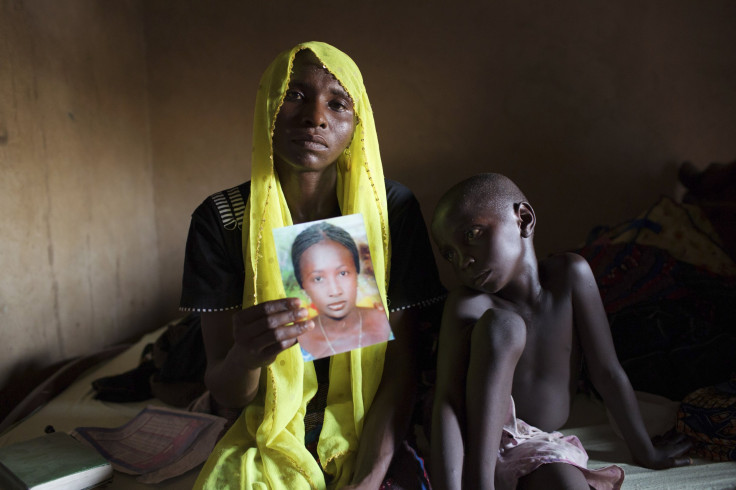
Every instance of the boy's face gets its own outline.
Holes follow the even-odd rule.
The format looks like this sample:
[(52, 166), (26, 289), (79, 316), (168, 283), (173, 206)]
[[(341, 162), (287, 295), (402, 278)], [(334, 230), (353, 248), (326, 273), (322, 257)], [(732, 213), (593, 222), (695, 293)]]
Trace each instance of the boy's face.
[(352, 253), (345, 247), (331, 240), (325, 240), (309, 247), (302, 255), (299, 262), (303, 288), (314, 304), (320, 314), (339, 320), (347, 316), (355, 307), (357, 295), (357, 273)]
[(522, 240), (519, 221), (514, 213), (513, 204), (509, 203), (507, 209), (497, 211), (476, 203), (457, 203), (451, 206), (446, 205), (438, 209), (432, 223), (432, 234), (442, 256), (451, 263), (455, 272), (464, 285), (469, 288), (489, 293), (497, 293), (513, 278), (516, 268), (522, 257)]

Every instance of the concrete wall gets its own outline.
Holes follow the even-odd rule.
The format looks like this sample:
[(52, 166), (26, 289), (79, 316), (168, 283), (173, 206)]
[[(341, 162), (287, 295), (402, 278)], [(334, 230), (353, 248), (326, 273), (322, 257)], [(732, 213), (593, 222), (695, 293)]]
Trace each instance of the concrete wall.
[(145, 43), (138, 1), (77, 0), (61, 2), (54, 0), (17, 1), (1, 0), (0, 11), (0, 388), (10, 377), (22, 384), (21, 374), (59, 360), (101, 349), (161, 324), (159, 257), (155, 222), (146, 89)]
[[(268, 2), (168, 0), (125, 1), (83, 0), (0, 0), (0, 271), (0, 386), (10, 371), (87, 351), (152, 328), (175, 316), (189, 213), (209, 194), (248, 179), (253, 104), (259, 76), (276, 53), (302, 40), (324, 40), (348, 52), (362, 69), (376, 115), (386, 175), (412, 187), (429, 218), (437, 199), (449, 184), (477, 171), (498, 171), (510, 175), (526, 191), (538, 214), (537, 244), (540, 255), (576, 246), (596, 224), (613, 224), (638, 214), (663, 193), (675, 193), (677, 164), (688, 159), (699, 165), (736, 159), (736, 3), (729, 1), (522, 1), (418, 2)], [(443, 266), (444, 279), (454, 282)]]

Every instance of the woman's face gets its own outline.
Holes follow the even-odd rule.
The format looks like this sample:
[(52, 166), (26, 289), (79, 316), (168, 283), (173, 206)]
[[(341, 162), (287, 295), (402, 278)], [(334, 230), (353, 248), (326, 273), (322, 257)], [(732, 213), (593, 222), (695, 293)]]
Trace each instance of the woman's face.
[(341, 85), (322, 65), (311, 51), (303, 50), (296, 55), (288, 88), (276, 119), (273, 137), (274, 158), (277, 168), (304, 171), (321, 171), (336, 161), (350, 143), (355, 127), (353, 102)]
[(331, 240), (325, 240), (309, 247), (302, 255), (299, 262), (303, 288), (314, 304), (320, 314), (338, 320), (345, 318), (355, 307), (357, 294), (357, 273), (352, 253), (345, 247)]

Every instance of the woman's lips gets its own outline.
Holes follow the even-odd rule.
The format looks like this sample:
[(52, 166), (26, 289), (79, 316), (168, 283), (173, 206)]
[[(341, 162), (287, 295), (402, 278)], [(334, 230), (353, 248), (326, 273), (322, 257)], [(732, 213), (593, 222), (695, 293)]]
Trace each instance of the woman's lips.
[(292, 139), (294, 143), (300, 146), (310, 149), (321, 150), (329, 148), (326, 141), (323, 137), (316, 135), (302, 135), (304, 136), (299, 136)]
[(334, 312), (343, 310), (347, 304), (347, 301), (341, 301), (336, 303), (328, 304), (327, 306), (328, 310), (332, 311)]

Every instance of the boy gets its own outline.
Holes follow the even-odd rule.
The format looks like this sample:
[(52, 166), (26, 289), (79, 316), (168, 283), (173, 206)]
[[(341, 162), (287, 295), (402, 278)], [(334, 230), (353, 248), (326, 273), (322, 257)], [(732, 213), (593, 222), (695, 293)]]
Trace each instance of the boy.
[(551, 257), (538, 263), (532, 242), (535, 225), (535, 212), (515, 183), (500, 174), (479, 174), (457, 184), (440, 199), (432, 224), (432, 235), (443, 257), (450, 262), (463, 285), (448, 295), (440, 332), (437, 386), (433, 409), (431, 471), (435, 488), (471, 489), (520, 487), (527, 488), (619, 488), (623, 479), (623, 470), (615, 466), (596, 471), (586, 470), (587, 456), (576, 438), (547, 433), (564, 426), (584, 359), (592, 381), (617, 423), (636, 463), (649, 468), (665, 468), (689, 464), (689, 458), (682, 456), (690, 447), (682, 437), (667, 437), (656, 448), (647, 435), (631, 385), (616, 356), (604, 308), (590, 267), (582, 257), (569, 253)]

